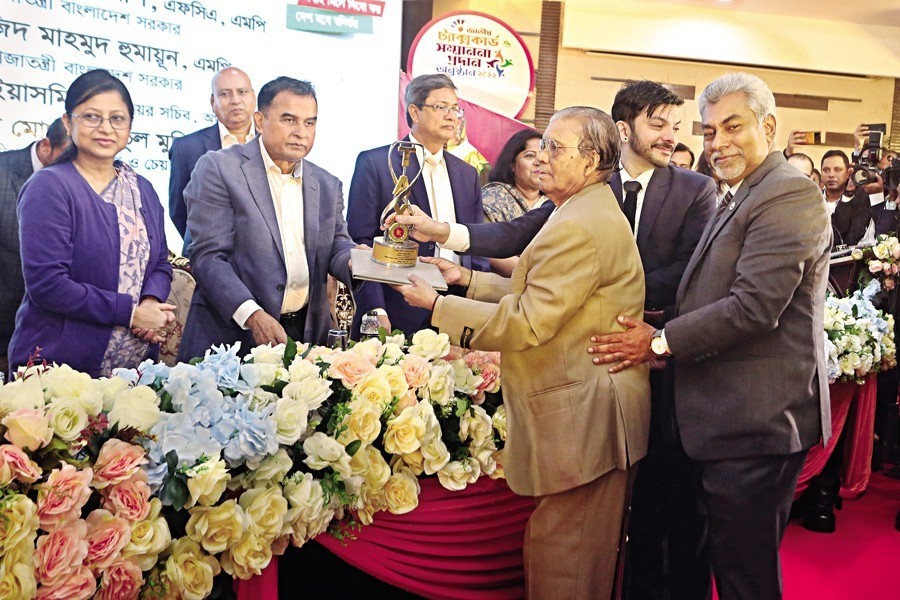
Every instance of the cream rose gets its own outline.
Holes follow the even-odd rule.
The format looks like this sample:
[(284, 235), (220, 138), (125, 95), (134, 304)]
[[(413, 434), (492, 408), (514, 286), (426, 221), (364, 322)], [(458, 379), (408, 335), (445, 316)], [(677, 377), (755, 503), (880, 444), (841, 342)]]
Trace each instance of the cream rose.
[(5, 498), (3, 503), (0, 507), (0, 557), (20, 544), (27, 543), (33, 546), (40, 522), (35, 503), (25, 495), (15, 494)]
[(389, 404), (393, 397), (391, 384), (383, 370), (379, 369), (366, 375), (353, 390), (352, 395), (354, 397), (368, 402), (381, 408)]
[(507, 437), (507, 415), (505, 405), (502, 404), (496, 408), (495, 414), (491, 416), (492, 425), (501, 440), (505, 441)]
[(452, 366), (448, 363), (442, 361), (438, 361), (432, 365), (428, 382), (425, 387), (420, 393), (420, 396), (429, 401), (440, 406), (446, 406), (452, 401), (455, 387)]
[(45, 415), (43, 409), (32, 409), (22, 408), (9, 413), (0, 422), (6, 429), (5, 438), (16, 446), (28, 451), (34, 451), (47, 445), (53, 437), (53, 432), (48, 419)]
[(130, 387), (128, 381), (121, 377), (113, 377), (109, 378), (102, 378), (97, 381), (102, 395), (103, 407), (103, 411), (109, 412), (113, 408), (115, 401), (119, 394)]
[(317, 432), (303, 442), (303, 449), (307, 456), (303, 462), (313, 469), (318, 470), (330, 467), (342, 477), (346, 479), (352, 476), (352, 470), (350, 466), (350, 457), (341, 443), (321, 432)]
[(0, 568), (0, 598), (7, 599), (13, 599), (34, 598), (37, 593), (37, 585), (33, 569), (31, 565), (24, 563), (10, 564), (7, 568)]
[(271, 543), (266, 541), (260, 536), (249, 531), (240, 541), (222, 555), (221, 562), (223, 570), (230, 575), (239, 579), (248, 579), (253, 576), (261, 574), (262, 569), (267, 567), (272, 557)]
[(150, 387), (141, 385), (124, 391), (120, 393), (108, 415), (110, 423), (119, 423), (119, 428), (132, 427), (146, 433), (160, 420), (159, 398)]
[(458, 359), (451, 362), (454, 381), (454, 385), (455, 389), (467, 395), (472, 396), (478, 391), (483, 379), (480, 375), (476, 374), (466, 363), (464, 359)]
[(157, 562), (159, 554), (166, 550), (171, 543), (171, 534), (166, 519), (159, 516), (163, 505), (158, 498), (151, 498), (150, 503), (150, 513), (146, 519), (133, 525), (130, 539), (122, 551), (122, 556), (132, 560), (144, 571), (150, 570)]
[(381, 421), (382, 411), (380, 407), (362, 399), (354, 399), (348, 405), (350, 412), (343, 422), (346, 428), (340, 435), (339, 441), (345, 445), (355, 440), (359, 440), (366, 445), (370, 444), (377, 439), (382, 430)]
[(284, 526), (284, 518), (288, 508), (288, 503), (282, 494), (280, 486), (274, 486), (266, 488), (257, 488), (245, 491), (241, 496), (239, 502), (247, 518), (247, 531), (259, 536), (264, 542), (271, 544), (281, 533)]
[(20, 409), (39, 409), (43, 411), (45, 401), (39, 376), (32, 376), (26, 379), (18, 379), (0, 387), (0, 417)]
[(368, 465), (368, 470), (363, 474), (365, 484), (371, 489), (380, 489), (384, 487), (391, 475), (391, 470), (380, 451), (372, 446), (368, 446), (358, 453), (367, 455)]
[(288, 368), (287, 378), (291, 382), (296, 382), (308, 378), (321, 378), (321, 369), (311, 362), (304, 360), (294, 360)]
[(376, 366), (381, 352), (382, 343), (376, 338), (369, 338), (355, 344), (348, 352), (359, 354), (374, 365)]
[(466, 488), (467, 485), (476, 482), (481, 472), (479, 463), (474, 460), (470, 459), (463, 461), (451, 461), (442, 469), (437, 473), (439, 481), (444, 488), (453, 491), (458, 491)]
[(469, 440), (471, 445), (477, 447), (485, 446), (492, 438), (493, 427), (491, 418), (482, 407), (474, 405), (460, 417), (459, 435), (461, 441)]
[(395, 365), (400, 362), (404, 355), (403, 351), (400, 345), (395, 342), (385, 342), (380, 349), (380, 357), (379, 359), (382, 365)]
[[(277, 400), (274, 416), (276, 423), (276, 438), (279, 444), (292, 445), (300, 439), (307, 430), (309, 409), (305, 400), (286, 397)], [(291, 383), (287, 386), (296, 384)]]
[(409, 454), (419, 449), (426, 430), (426, 424), (419, 415), (415, 406), (403, 410), (399, 415), (388, 420), (384, 440), (384, 447), (387, 452), (393, 454)]
[(390, 386), (390, 394), (392, 398), (402, 398), (409, 392), (409, 385), (402, 367), (398, 365), (384, 365), (378, 369), (383, 375)]
[(253, 360), (253, 364), (281, 364), (284, 358), (285, 346), (284, 342), (274, 346), (267, 344), (257, 346), (251, 349), (249, 353)]
[(391, 476), (384, 487), (385, 500), (389, 511), (393, 514), (405, 514), (415, 509), (418, 505), (418, 496), (420, 489), (417, 478), (405, 473), (398, 473)]
[(190, 495), (189, 501), (185, 504), (185, 508), (190, 508), (196, 505), (211, 506), (218, 502), (225, 490), (228, 482), (232, 479), (224, 461), (217, 454), (214, 458), (196, 465), (186, 471), (187, 485)]
[(181, 538), (174, 543), (171, 554), (166, 562), (166, 576), (173, 587), (181, 593), (181, 597), (185, 600), (201, 600), (209, 595), (212, 591), (214, 578), (221, 570), (219, 563), (214, 557), (204, 554), (197, 543), (188, 538)]
[(417, 332), (413, 335), (409, 349), (409, 353), (420, 356), (428, 360), (434, 360), (446, 356), (450, 350), (450, 340), (447, 334), (439, 334), (432, 330), (428, 329), (424, 329)]
[(41, 378), (41, 382), (45, 389), (45, 397), (51, 404), (60, 399), (74, 400), (88, 416), (97, 416), (103, 408), (103, 392), (100, 384), (85, 373), (78, 372), (67, 365), (62, 365), (47, 371)]
[(439, 433), (438, 435), (428, 435), (422, 445), (421, 450), (423, 461), (423, 469), (426, 474), (432, 475), (442, 469), (450, 461), (450, 454)]
[(256, 469), (247, 474), (252, 486), (255, 487), (272, 483), (279, 484), (284, 478), (293, 465), (293, 461), (284, 448), (279, 448), (276, 453), (265, 458)]
[(329, 380), (318, 377), (306, 377), (299, 381), (293, 381), (287, 384), (282, 391), (282, 397), (304, 401), (308, 411), (317, 409), (332, 395), (331, 384)]
[(185, 531), (189, 538), (201, 545), (203, 549), (211, 554), (216, 554), (222, 552), (230, 547), (240, 539), (247, 527), (247, 518), (242, 508), (235, 499), (224, 501), (221, 505), (211, 507), (195, 506), (188, 510), (190, 517), (186, 526)]
[(54, 401), (48, 408), (47, 415), (55, 435), (64, 441), (71, 442), (79, 438), (82, 430), (88, 426), (88, 415), (77, 400), (73, 398), (62, 398)]

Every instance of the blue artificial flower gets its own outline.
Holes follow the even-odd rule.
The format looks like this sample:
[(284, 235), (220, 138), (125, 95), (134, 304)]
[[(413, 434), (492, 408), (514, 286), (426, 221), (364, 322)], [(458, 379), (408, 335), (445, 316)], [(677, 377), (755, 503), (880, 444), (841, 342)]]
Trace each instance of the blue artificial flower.
[(236, 356), (240, 348), (240, 341), (230, 346), (214, 346), (206, 352), (204, 360), (196, 365), (200, 370), (214, 372), (216, 383), (219, 387), (229, 389), (237, 389), (240, 375), (240, 368), (241, 360)]

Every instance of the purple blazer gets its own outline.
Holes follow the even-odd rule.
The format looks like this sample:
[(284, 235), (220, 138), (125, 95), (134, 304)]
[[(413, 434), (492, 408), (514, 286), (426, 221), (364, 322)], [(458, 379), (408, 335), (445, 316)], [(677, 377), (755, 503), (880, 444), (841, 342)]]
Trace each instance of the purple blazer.
[[(120, 242), (116, 207), (102, 200), (78, 173), (72, 162), (42, 168), (27, 181), (20, 192), (17, 209), (25, 289), (25, 295), (16, 316), (16, 324), (9, 348), (9, 364), (12, 371), (26, 363), (36, 347), (41, 347), (40, 356), (49, 362), (65, 363), (78, 370), (97, 377), (114, 325), (128, 326), (133, 305), (130, 295), (118, 293)], [(141, 296), (152, 296), (164, 301), (169, 293), (172, 275), (165, 235), (163, 209), (153, 187), (145, 178), (138, 176), (143, 216), (146, 224), (150, 245), (150, 256)], [(159, 355), (157, 346), (151, 346), (151, 355)]]

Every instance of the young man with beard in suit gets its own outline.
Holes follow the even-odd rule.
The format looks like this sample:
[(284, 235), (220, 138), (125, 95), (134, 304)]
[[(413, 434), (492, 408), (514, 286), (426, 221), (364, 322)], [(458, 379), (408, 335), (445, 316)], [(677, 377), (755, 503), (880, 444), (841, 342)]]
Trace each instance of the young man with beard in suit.
[(193, 234), (193, 272), (197, 283), (177, 360), (182, 362), (203, 354), (212, 345), (242, 342), (241, 354), (260, 344), (285, 342), (288, 336), (299, 342), (325, 344), (331, 321), (327, 299), (326, 281), (328, 273), (350, 285), (349, 258), (353, 242), (347, 234), (343, 213), (342, 184), (337, 178), (305, 159), (315, 143), (318, 107), (311, 83), (281, 76), (262, 87), (254, 120), (258, 137), (245, 144), (205, 155), (199, 161), (185, 192), (188, 211), (188, 226)]
[(830, 434), (830, 409), (823, 334), (824, 304), (832, 233), (825, 206), (815, 185), (773, 149), (776, 123), (774, 95), (760, 78), (744, 73), (729, 73), (708, 84), (698, 99), (704, 135), (704, 150), (709, 163), (729, 187), (714, 217), (709, 222), (685, 270), (677, 294), (675, 315), (662, 330), (623, 316), (618, 321), (630, 329), (623, 334), (593, 336), (589, 352), (613, 373), (664, 355), (674, 362), (676, 424), (680, 442), (696, 469), (699, 503), (705, 514), (708, 548), (718, 593), (721, 599), (782, 598), (781, 574), (778, 551), (785, 530), (796, 482), (808, 449)]
[(229, 147), (236, 144), (243, 144), (255, 137), (252, 116), (256, 108), (256, 99), (249, 77), (241, 70), (234, 67), (228, 67), (213, 75), (210, 102), (211, 107), (217, 119), (216, 123), (211, 126), (173, 140), (170, 150), (169, 215), (184, 240), (183, 253), (187, 257), (192, 236), (187, 227), (187, 211), (184, 192), (198, 159), (207, 152)]
[(22, 149), (0, 152), (0, 280), (3, 284), (0, 288), (0, 374), (7, 371), (7, 349), (14, 329), (16, 312), (20, 305), (25, 291), (20, 254), (17, 212), (17, 200), (20, 189), (32, 174), (53, 162), (71, 142), (65, 131), (61, 118), (56, 118), (47, 129), (46, 137)]
[[(474, 168), (444, 150), (444, 146), (454, 137), (462, 110), (459, 106), (455, 86), (450, 78), (440, 73), (417, 76), (408, 85), (405, 94), (406, 118), (411, 130), (406, 140), (419, 144), (407, 170), (410, 180), (422, 170), (422, 175), (413, 186), (409, 199), (419, 212), (452, 223), (481, 223), (484, 218), (478, 174)], [(396, 150), (388, 157), (388, 145), (363, 152), (358, 156), (349, 192), (347, 219), (349, 233), (357, 243), (372, 246), (374, 236), (382, 235), (380, 218), (383, 210), (391, 202), (394, 185), (388, 165), (389, 159), (395, 173), (401, 174), (400, 155)], [(355, 295), (357, 307), (353, 328), (358, 335), (361, 316), (376, 308), (382, 313), (378, 318), (388, 331), (395, 327), (408, 335), (429, 326), (427, 311), (409, 307), (398, 293), (386, 285), (366, 281)], [(488, 260), (480, 257), (460, 256), (449, 250), (439, 250), (439, 255), (465, 267), (483, 271), (488, 269)], [(436, 244), (426, 243), (419, 246), (419, 255), (436, 256)]]

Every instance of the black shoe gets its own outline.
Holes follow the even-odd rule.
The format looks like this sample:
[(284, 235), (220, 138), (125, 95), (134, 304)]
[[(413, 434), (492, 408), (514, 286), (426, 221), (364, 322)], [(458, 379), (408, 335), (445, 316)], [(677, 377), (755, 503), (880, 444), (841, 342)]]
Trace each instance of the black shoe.
[(808, 530), (821, 533), (833, 533), (836, 528), (836, 518), (834, 512), (835, 505), (840, 503), (841, 500), (833, 490), (824, 488), (818, 488), (815, 492), (812, 501), (803, 518), (802, 525)]

